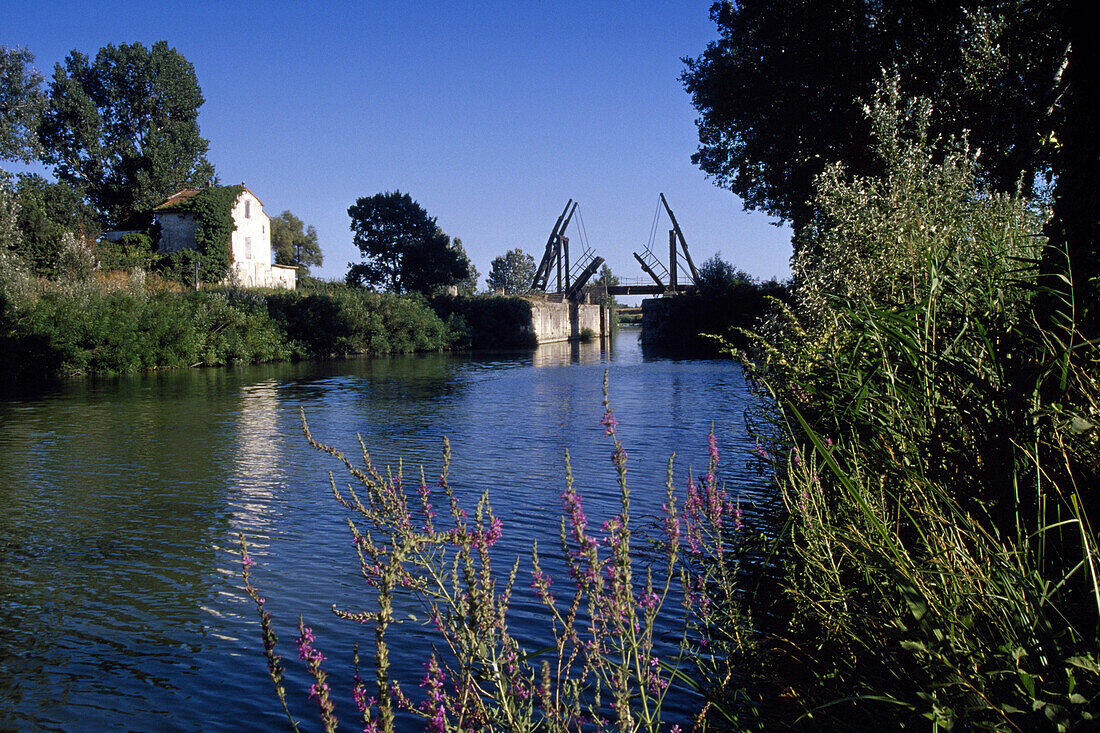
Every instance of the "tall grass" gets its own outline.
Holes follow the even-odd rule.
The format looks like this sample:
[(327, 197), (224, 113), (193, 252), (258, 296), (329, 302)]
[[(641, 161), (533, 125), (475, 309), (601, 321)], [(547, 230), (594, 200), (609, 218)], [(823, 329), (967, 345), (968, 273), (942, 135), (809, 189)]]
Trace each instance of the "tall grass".
[(1100, 392), (1096, 379), (1100, 351), (1078, 335), (1068, 298), (1054, 318), (1039, 321), (1032, 311), (1039, 289), (1040, 225), (1022, 201), (979, 194), (973, 176), (973, 157), (961, 147), (937, 155), (923, 133), (927, 106), (904, 106), (887, 85), (873, 109), (889, 174), (883, 179), (850, 179), (838, 168), (821, 179), (818, 226), (796, 260), (797, 306), (775, 319), (749, 370), (771, 405), (770, 455), (791, 519), (791, 560), (785, 588), (795, 606), (782, 645), (808, 672), (790, 688), (805, 724), (854, 729), (883, 724), (1002, 730), (1075, 729), (1093, 724), (1100, 701), (1100, 666), (1097, 661), (1100, 619), (1100, 560), (1093, 523), (1100, 465)]

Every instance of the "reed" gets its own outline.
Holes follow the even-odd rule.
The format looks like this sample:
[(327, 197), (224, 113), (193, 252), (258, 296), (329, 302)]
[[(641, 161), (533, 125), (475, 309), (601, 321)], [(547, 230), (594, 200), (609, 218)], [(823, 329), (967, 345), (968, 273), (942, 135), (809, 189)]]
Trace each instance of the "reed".
[[(855, 729), (884, 724), (996, 730), (1075, 729), (1094, 724), (1100, 692), (1097, 657), (1100, 622), (1100, 557), (1093, 525), (1100, 454), (1099, 350), (1076, 330), (1072, 294), (1040, 287), (1041, 222), (1022, 200), (981, 195), (973, 177), (973, 156), (957, 146), (937, 155), (924, 135), (927, 105), (903, 105), (888, 88), (878, 101), (876, 127), (888, 138), (883, 146), (886, 177), (860, 180), (832, 170), (819, 184), (819, 227), (796, 261), (797, 305), (776, 316), (747, 369), (765, 397), (771, 429), (762, 436), (789, 513), (791, 554), (785, 588), (794, 605), (782, 645), (809, 670), (792, 688), (804, 725)], [(1041, 320), (1034, 307), (1040, 297), (1057, 305)]]

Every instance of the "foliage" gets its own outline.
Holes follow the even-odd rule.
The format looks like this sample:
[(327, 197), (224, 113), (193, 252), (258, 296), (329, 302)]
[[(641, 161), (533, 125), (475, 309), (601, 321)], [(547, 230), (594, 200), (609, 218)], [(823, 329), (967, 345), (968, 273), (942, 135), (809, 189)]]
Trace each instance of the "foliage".
[(746, 330), (757, 327), (762, 319), (772, 312), (775, 301), (789, 298), (787, 286), (774, 280), (761, 283), (716, 255), (700, 265), (696, 290), (644, 303), (643, 310), (656, 311), (657, 326), (646, 327), (646, 344), (675, 352), (714, 356), (724, 353), (731, 347), (741, 349), (747, 347)]
[[(105, 225), (121, 226), (141, 217), (172, 193), (183, 188), (207, 185), (214, 176), (213, 168), (205, 157), (209, 143), (198, 134), (197, 111), (204, 101), (191, 63), (161, 40), (148, 49), (140, 43), (104, 46), (93, 59), (75, 50), (55, 70), (49, 86), (49, 105), (39, 130), (47, 162), (53, 164), (58, 179), (83, 190)], [(137, 228), (147, 226), (149, 221), (141, 220)]]
[(778, 5), (762, 0), (714, 3), (710, 14), (721, 35), (697, 58), (686, 58), (682, 79), (698, 112), (699, 149), (692, 160), (719, 184), (741, 197), (747, 206), (790, 221), (799, 232), (813, 209), (808, 203), (816, 176), (832, 163), (841, 163), (855, 175), (875, 175), (882, 171), (873, 153), (874, 138), (855, 100), (869, 98), (884, 69), (904, 78), (903, 95), (940, 100), (930, 124), (933, 137), (961, 136), (967, 130), (971, 144), (982, 151), (977, 178), (990, 190), (1008, 193), (1030, 190), (1037, 173), (1050, 171), (1052, 149), (1041, 141), (1061, 126), (1061, 110), (1056, 101), (1064, 86), (1061, 70), (1067, 58), (1069, 19), (1064, 4), (1050, 0), (994, 3), (972, 0), (956, 3), (891, 0), (882, 2), (799, 0)]
[(696, 281), (696, 287), (698, 294), (706, 296), (723, 296), (735, 290), (742, 285), (750, 284), (754, 281), (751, 276), (721, 258), (721, 253), (717, 253), (701, 264), (698, 270), (698, 277)]
[(0, 366), (10, 384), (68, 375), (132, 372), (156, 368), (247, 363), (296, 358), (312, 358), (355, 353), (377, 354), (441, 350), (450, 347), (451, 332), (421, 298), (376, 294), (346, 289), (329, 294), (304, 295), (282, 290), (266, 294), (227, 287), (180, 293), (167, 290), (147, 290), (141, 277), (124, 287), (107, 288), (89, 277), (95, 264), (88, 250), (67, 235), (76, 262), (65, 271), (63, 280), (49, 283), (35, 281), (14, 252), (0, 252)]
[(407, 194), (393, 191), (360, 198), (348, 209), (354, 241), (366, 262), (350, 264), (347, 280), (351, 285), (385, 288), (393, 293), (410, 292), (432, 293), (440, 288), (458, 284), (469, 277), (469, 261), (460, 247), (456, 248), (428, 213)]
[(464, 265), (468, 274), (456, 284), (457, 294), (461, 296), (472, 296), (476, 294), (479, 285), (477, 285), (480, 275), (476, 267), (469, 258), (463, 246), (461, 238), (455, 237), (452, 242), (452, 248), (456, 253), (460, 262)]
[(1032, 319), (1042, 240), (1034, 235), (1039, 225), (1021, 199), (974, 195), (977, 163), (962, 150), (931, 163), (932, 144), (921, 125), (911, 126), (898, 109), (926, 110), (926, 104), (903, 105), (886, 89), (871, 113), (888, 173), (881, 181), (834, 170), (819, 178), (813, 237), (796, 264), (798, 300), (761, 338), (750, 375), (769, 397), (771, 432), (762, 431), (759, 456), (773, 469), (790, 513), (791, 545), (786, 590), (794, 602), (790, 637), (780, 640), (789, 668), (800, 667), (787, 693), (814, 723), (831, 729), (928, 725), (964, 729), (1062, 730), (1093, 725), (1100, 700), (1100, 670), (1096, 654), (1100, 616), (1100, 559), (1092, 519), (1100, 506), (1090, 489), (1100, 478), (1100, 386), (1095, 377), (1100, 355), (1094, 346), (1080, 346), (1069, 301), (1062, 301), (1054, 328)]
[(487, 280), (487, 286), (491, 293), (500, 290), (506, 295), (524, 295), (530, 292), (532, 282), (536, 272), (536, 264), (533, 257), (519, 248), (515, 248), (492, 260), (491, 267)]
[[(20, 304), (28, 301), (33, 298), (37, 290), (37, 283), (27, 264), (19, 254), (4, 245), (5, 233), (15, 233), (14, 215), (10, 211), (5, 195), (6, 191), (4, 181), (0, 177), (0, 352), (6, 354), (10, 353), (10, 348), (7, 344), (10, 329), (9, 325), (17, 312)], [(6, 371), (9, 375), (9, 381), (14, 381), (11, 373)]]
[(18, 379), (40, 379), (54, 375), (127, 373), (155, 368), (246, 363), (285, 358), (289, 355), (279, 332), (262, 307), (235, 299), (231, 293), (208, 291), (184, 295), (167, 292), (149, 294), (124, 291), (105, 292), (93, 289), (75, 292), (47, 291), (9, 315), (5, 368)]
[(126, 270), (137, 268), (148, 271), (158, 260), (156, 249), (156, 238), (148, 233), (144, 232), (128, 232), (120, 237), (118, 241), (114, 242), (105, 240), (97, 244), (96, 251), (97, 260), (103, 269), (121, 269)]
[(226, 279), (232, 262), (231, 238), (236, 226), (232, 216), (232, 210), (243, 190), (243, 186), (211, 186), (202, 189), (198, 194), (174, 204), (170, 210), (184, 212), (194, 217), (196, 224), (194, 235), (196, 246), (195, 250), (183, 249), (169, 253), (164, 259), (163, 269), (184, 284), (195, 284), (196, 276), (201, 283), (220, 283)]
[(1044, 284), (1057, 295), (1040, 304), (1045, 318), (1053, 317), (1061, 300), (1072, 297), (1082, 335), (1087, 339), (1100, 339), (1100, 184), (1100, 140), (1095, 132), (1100, 126), (1100, 111), (1093, 81), (1098, 62), (1096, 48), (1087, 22), (1081, 22), (1085, 8), (1079, 8), (1079, 21), (1070, 25), (1072, 48), (1064, 74), (1066, 89), (1059, 102), (1066, 120), (1055, 136), (1053, 131), (1045, 138), (1056, 150), (1054, 173), (1057, 183), (1053, 215), (1046, 232), (1057, 245), (1043, 263)]
[[(0, 170), (0, 253), (6, 255), (17, 252), (22, 246), (22, 237), (18, 222), (20, 211), (19, 201), (12, 185), (12, 177), (6, 171)], [(16, 259), (23, 263), (23, 258), (16, 254)]]
[[(565, 490), (562, 495), (561, 557), (570, 578), (551, 578), (537, 544), (532, 550), (529, 600), (523, 598), (526, 622), (539, 609), (552, 641), (545, 649), (530, 649), (510, 631), (511, 604), (524, 593), (518, 557), (504, 573), (497, 567), (495, 546), (506, 530), (492, 510), (487, 490), (468, 514), (449, 477), (450, 446), (444, 441), (443, 466), (435, 489), (428, 485), (422, 468), (416, 492), (410, 491), (401, 468), (378, 470), (364, 445), (361, 465), (314, 439), (302, 415), (308, 443), (343, 464), (353, 485), (342, 491), (329, 476), (334, 498), (351, 515), (347, 522), (371, 601), (365, 610), (332, 609), (338, 620), (374, 627), (373, 683), (360, 674), (358, 648), (349, 690), (322, 666), (326, 659), (310, 626), (298, 617), (297, 654), (312, 682), (310, 692), (325, 730), (337, 730), (336, 699), (350, 697), (367, 731), (393, 731), (401, 721), (421, 720), (432, 731), (503, 730), (580, 731), (584, 730), (659, 731), (665, 702), (692, 681), (680, 665), (710, 656), (704, 645), (711, 632), (737, 633), (731, 629), (713, 629), (701, 589), (720, 584), (732, 587), (736, 570), (733, 564), (699, 565), (694, 559), (706, 556), (727, 559), (741, 532), (740, 512), (717, 478), (719, 458), (714, 435), (709, 435), (707, 473), (698, 481), (689, 477), (687, 494), (681, 499), (674, 490), (673, 459), (668, 464), (664, 513), (646, 537), (632, 517), (627, 475), (628, 456), (618, 435), (618, 423), (607, 397), (605, 374), (604, 431), (611, 444), (621, 509), (598, 529), (586, 515), (565, 454)], [(274, 619), (252, 578), (256, 564), (242, 535), (242, 566), (246, 589), (260, 615), (265, 655), (275, 691), (287, 712), (287, 667), (278, 650)], [(395, 631), (415, 622), (433, 636), (418, 694), (389, 662)], [(659, 639), (657, 619), (670, 615), (683, 635), (679, 641)]]
[(61, 237), (57, 262), (57, 275), (59, 280), (64, 283), (82, 283), (88, 281), (99, 267), (89, 243), (80, 241), (70, 232), (64, 232)]
[(446, 322), (453, 333), (453, 343), (458, 348), (482, 350), (498, 349), (533, 348), (536, 344), (536, 337), (533, 329), (531, 304), (523, 298), (486, 295), (473, 297), (440, 295), (432, 299), (431, 304), (436, 313)]
[(41, 90), (42, 75), (32, 66), (35, 57), (29, 50), (22, 48), (10, 48), (0, 45), (0, 160), (17, 160), (29, 163), (36, 159), (40, 151), (36, 127), (47, 102)]
[(275, 255), (274, 264), (295, 266), (299, 268), (299, 275), (308, 274), (310, 266), (321, 266), (323, 262), (323, 255), (319, 246), (316, 230), (312, 225), (306, 227), (303, 222), (292, 214), (288, 209), (277, 217), (271, 218), (271, 244)]
[[(609, 265), (605, 263), (602, 266), (598, 277), (593, 284), (596, 288), (606, 288), (619, 285), (620, 281), (618, 277), (614, 275)], [(608, 307), (610, 313), (612, 328), (617, 328), (619, 320), (618, 313), (619, 304), (613, 295), (605, 293), (601, 293), (599, 301), (601, 305)]]
[(449, 330), (422, 298), (364, 292), (359, 289), (343, 289), (327, 294), (304, 295), (289, 291), (277, 291), (267, 297), (268, 312), (286, 337), (293, 354), (301, 358), (356, 353), (378, 354), (444, 350), (450, 346)]
[[(1016, 198), (977, 191), (978, 157), (960, 145), (946, 145), (930, 138), (931, 105), (926, 101), (903, 101), (896, 78), (882, 83), (865, 111), (879, 144), (874, 151), (885, 172), (879, 177), (852, 176), (841, 166), (831, 166), (819, 177), (813, 203), (814, 213), (803, 233), (803, 246), (792, 261), (795, 289), (804, 325), (825, 323), (829, 318), (828, 298), (839, 298), (853, 307), (891, 304), (902, 306), (918, 303), (932, 285), (929, 280), (935, 273), (926, 267), (930, 257), (952, 256), (960, 282), (981, 288), (1019, 266), (1020, 258), (1035, 257), (1037, 240), (1031, 235), (1040, 230), (1042, 221)], [(931, 155), (932, 148), (944, 151), (937, 159)], [(988, 249), (1003, 243), (1000, 252)]]
[(15, 191), (19, 204), (18, 224), (20, 231), (19, 243), (15, 248), (23, 257), (35, 273), (47, 276), (57, 275), (62, 249), (62, 240), (66, 234), (89, 242), (97, 236), (99, 229), (93, 219), (93, 212), (84, 204), (78, 191), (65, 183), (50, 183), (40, 176), (29, 174), (20, 174)]

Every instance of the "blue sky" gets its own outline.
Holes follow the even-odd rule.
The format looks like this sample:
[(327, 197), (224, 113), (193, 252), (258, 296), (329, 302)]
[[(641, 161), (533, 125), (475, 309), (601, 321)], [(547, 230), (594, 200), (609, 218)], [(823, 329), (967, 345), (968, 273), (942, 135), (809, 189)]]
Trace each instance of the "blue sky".
[[(660, 191), (669, 199), (697, 264), (718, 252), (737, 266), (760, 278), (789, 275), (790, 232), (761, 213), (743, 212), (740, 200), (712, 184), (689, 160), (697, 145), (694, 110), (679, 81), (683, 56), (698, 55), (716, 35), (707, 1), (630, 3), (571, 2), (393, 3), (59, 2), (6, 2), (0, 45), (29, 47), (44, 76), (73, 49), (92, 55), (104, 45), (165, 40), (193, 63), (206, 100), (199, 115), (202, 134), (211, 141), (209, 156), (223, 183), (245, 182), (273, 216), (287, 209), (317, 229), (326, 261), (320, 275), (340, 278), (359, 253), (352, 244), (347, 209), (358, 197), (396, 189), (410, 193), (450, 235), (459, 237), (485, 280), (492, 258), (517, 246), (538, 257), (557, 217), (569, 197), (577, 201), (589, 245), (624, 279), (645, 278), (630, 253), (647, 246)], [(667, 260), (667, 219), (662, 213), (653, 246)], [(576, 221), (568, 233), (575, 250), (579, 234)]]

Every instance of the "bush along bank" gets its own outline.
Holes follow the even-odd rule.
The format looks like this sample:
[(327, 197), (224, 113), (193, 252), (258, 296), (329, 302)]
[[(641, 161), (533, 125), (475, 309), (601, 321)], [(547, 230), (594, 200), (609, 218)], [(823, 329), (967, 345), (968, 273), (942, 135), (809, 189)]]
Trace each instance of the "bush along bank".
[[(1095, 532), (1100, 461), (1100, 350), (1078, 331), (1070, 299), (1042, 288), (1042, 214), (1020, 199), (978, 193), (973, 153), (949, 146), (932, 156), (927, 138), (928, 104), (903, 105), (886, 86), (871, 113), (886, 174), (876, 179), (853, 177), (837, 166), (818, 179), (815, 217), (794, 262), (794, 303), (762, 330), (748, 369), (765, 398), (757, 458), (773, 470), (790, 516), (784, 593), (790, 600), (786, 628), (767, 641), (772, 654), (755, 703), (789, 725), (832, 730), (923, 727), (974, 730), (1093, 730), (1100, 705), (1100, 553)], [(1035, 307), (1041, 298), (1057, 304), (1047, 316)]]
[(111, 290), (92, 280), (63, 286), (24, 278), (21, 283), (7, 279), (7, 287), (0, 291), (0, 367), (13, 383), (70, 375), (127, 373), (156, 368), (225, 365), (299, 358), (311, 358), (360, 353), (379, 354), (445, 350), (464, 335), (453, 333), (422, 298), (348, 290), (323, 294), (269, 293), (228, 288), (192, 292), (146, 291), (139, 282)]
[(436, 313), (445, 320), (455, 337), (455, 348), (481, 350), (532, 348), (537, 344), (532, 324), (532, 311), (530, 303), (523, 298), (514, 296), (457, 296), (441, 295), (432, 299), (431, 304)]
[(647, 347), (655, 347), (673, 352), (702, 356), (720, 356), (731, 347), (741, 349), (748, 347), (746, 331), (753, 328), (772, 309), (774, 301), (788, 299), (787, 285), (773, 280), (761, 282), (734, 268), (716, 256), (700, 267), (696, 291), (644, 302), (642, 318), (643, 340)]

